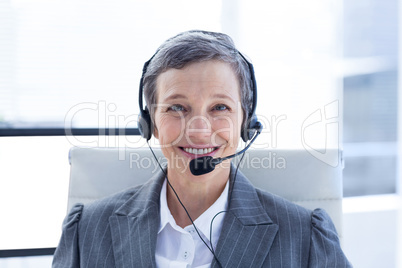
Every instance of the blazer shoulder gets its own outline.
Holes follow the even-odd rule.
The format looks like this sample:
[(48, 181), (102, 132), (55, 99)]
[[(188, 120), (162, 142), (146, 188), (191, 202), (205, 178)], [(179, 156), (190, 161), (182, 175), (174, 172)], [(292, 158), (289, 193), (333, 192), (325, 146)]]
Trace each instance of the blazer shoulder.
[(310, 224), (313, 211), (301, 206), (294, 203), (284, 198), (269, 192), (256, 188), (256, 191), (262, 205), (265, 210), (272, 219), (278, 219), (278, 221), (281, 217), (292, 218), (296, 218), (300, 221), (306, 222), (306, 223)]

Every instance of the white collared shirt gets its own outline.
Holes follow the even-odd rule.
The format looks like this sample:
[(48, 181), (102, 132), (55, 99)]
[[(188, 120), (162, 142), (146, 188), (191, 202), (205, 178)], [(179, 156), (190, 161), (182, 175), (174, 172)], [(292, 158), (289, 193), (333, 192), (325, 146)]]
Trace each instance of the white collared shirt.
[[(187, 268), (191, 267), (198, 268), (206, 268), (210, 266), (213, 259), (213, 255), (199, 237), (192, 224), (183, 228), (177, 225), (167, 205), (167, 183), (165, 179), (160, 196), (160, 226), (157, 237), (156, 250), (155, 254), (157, 267), (182, 268)], [(200, 234), (206, 243), (210, 246), (210, 225), (213, 218), (217, 213), (227, 210), (228, 200), (228, 193), (229, 183), (227, 182), (225, 187), (219, 198), (201, 215), (197, 218), (194, 222)], [(212, 234), (212, 243), (215, 250), (220, 235), (225, 213), (221, 213), (215, 219), (213, 223)]]

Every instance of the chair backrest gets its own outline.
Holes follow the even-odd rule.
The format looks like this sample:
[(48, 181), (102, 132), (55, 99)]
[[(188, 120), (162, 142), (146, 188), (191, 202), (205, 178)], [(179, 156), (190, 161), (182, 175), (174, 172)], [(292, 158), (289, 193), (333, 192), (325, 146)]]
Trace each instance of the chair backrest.
[[(255, 186), (285, 198), (293, 202), (310, 209), (321, 208), (325, 209), (331, 217), (337, 229), (339, 236), (341, 236), (342, 230), (342, 166), (338, 151), (328, 152), (339, 164), (335, 167), (329, 165), (315, 157), (306, 150), (271, 150), (249, 149), (240, 165), (240, 169)], [(131, 149), (127, 148), (81, 148), (75, 147), (70, 150), (69, 158), (71, 167), (69, 191), (68, 210), (76, 203), (80, 202), (84, 204), (145, 182), (156, 172), (160, 169), (154, 157), (148, 148)], [(159, 149), (154, 149), (158, 160), (162, 163), (167, 163)]]

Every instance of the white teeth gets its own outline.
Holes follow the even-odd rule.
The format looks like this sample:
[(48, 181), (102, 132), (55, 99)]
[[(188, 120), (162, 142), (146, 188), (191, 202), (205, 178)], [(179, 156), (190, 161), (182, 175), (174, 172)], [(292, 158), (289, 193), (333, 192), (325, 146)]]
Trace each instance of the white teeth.
[(215, 149), (213, 148), (206, 148), (202, 149), (192, 148), (183, 148), (187, 153), (194, 154), (207, 154), (213, 151)]

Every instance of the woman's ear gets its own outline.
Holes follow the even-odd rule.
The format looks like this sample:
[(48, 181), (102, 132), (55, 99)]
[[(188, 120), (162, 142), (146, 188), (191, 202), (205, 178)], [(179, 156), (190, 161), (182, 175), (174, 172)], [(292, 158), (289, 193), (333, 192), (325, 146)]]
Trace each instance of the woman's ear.
[(158, 130), (155, 126), (154, 124), (153, 130), (153, 134), (156, 139), (160, 139), (159, 138)]

